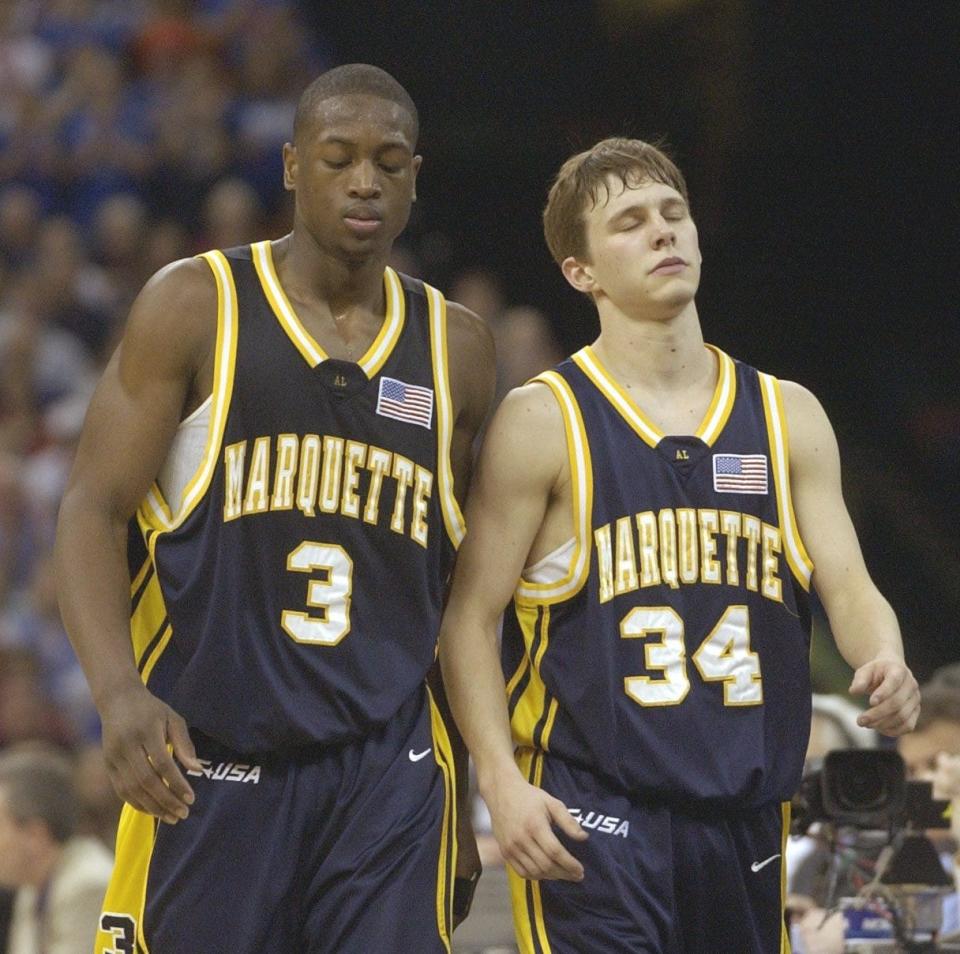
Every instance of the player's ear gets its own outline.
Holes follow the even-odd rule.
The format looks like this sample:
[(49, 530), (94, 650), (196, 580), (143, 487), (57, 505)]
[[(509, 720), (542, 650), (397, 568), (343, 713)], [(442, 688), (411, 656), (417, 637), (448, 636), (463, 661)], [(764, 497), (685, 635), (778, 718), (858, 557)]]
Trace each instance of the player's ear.
[(288, 142), (283, 145), (283, 155), (282, 153), (284, 171), (283, 182), (285, 190), (290, 191), (294, 191), (298, 163), (296, 146)]
[(591, 271), (591, 265), (581, 262), (572, 256), (568, 256), (561, 264), (561, 270), (564, 276), (574, 289), (588, 295), (595, 289), (596, 283)]
[(417, 197), (416, 192), (416, 182), (418, 173), (422, 163), (422, 155), (415, 155), (412, 160), (412, 200), (416, 201)]

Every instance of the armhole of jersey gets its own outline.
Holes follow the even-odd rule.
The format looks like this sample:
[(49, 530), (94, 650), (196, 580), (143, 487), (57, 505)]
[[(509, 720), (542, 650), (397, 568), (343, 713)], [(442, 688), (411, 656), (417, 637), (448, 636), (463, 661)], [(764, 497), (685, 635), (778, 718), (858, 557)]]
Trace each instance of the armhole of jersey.
[(805, 590), (809, 590), (814, 566), (802, 542), (792, 502), (789, 474), (789, 444), (787, 423), (779, 381), (770, 375), (758, 371), (763, 402), (777, 498), (778, 515), (783, 538), (785, 555), (792, 572)]
[(450, 388), (447, 341), (446, 302), (443, 295), (436, 289), (424, 283), (423, 287), (427, 296), (434, 386), (437, 405), (437, 435), (438, 471), (441, 509), (447, 533), (456, 550), (465, 536), (465, 521), (454, 491), (454, 482), (451, 458), (451, 450), (454, 427), (453, 406)]
[(561, 579), (551, 583), (540, 584), (521, 579), (514, 595), (518, 601), (532, 601), (538, 603), (556, 603), (570, 598), (580, 590), (586, 581), (589, 569), (591, 544), (589, 525), (592, 512), (592, 464), (587, 436), (578, 404), (567, 381), (556, 371), (548, 371), (531, 380), (549, 386), (560, 408), (564, 423), (569, 466), (571, 475), (571, 500), (575, 543), (567, 572)]
[(140, 507), (138, 518), (144, 527), (161, 532), (171, 531), (179, 527), (194, 509), (209, 487), (219, 455), (232, 393), (237, 343), (237, 301), (235, 285), (229, 263), (220, 251), (211, 251), (199, 256), (208, 262), (216, 281), (218, 302), (217, 333), (211, 406), (205, 448), (197, 470), (183, 491), (180, 506), (176, 514), (172, 514), (157, 483), (152, 485)]

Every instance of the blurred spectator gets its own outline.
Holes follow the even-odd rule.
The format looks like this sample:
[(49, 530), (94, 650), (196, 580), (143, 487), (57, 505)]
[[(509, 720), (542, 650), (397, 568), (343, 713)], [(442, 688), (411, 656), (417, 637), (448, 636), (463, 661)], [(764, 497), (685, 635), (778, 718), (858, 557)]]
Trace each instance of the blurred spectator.
[(0, 748), (20, 742), (45, 741), (68, 751), (73, 745), (75, 738), (69, 724), (49, 700), (43, 686), (39, 661), (30, 650), (0, 645)]
[(101, 747), (97, 745), (85, 745), (77, 752), (74, 779), (81, 810), (77, 833), (95, 837), (112, 850), (116, 841), (117, 828), (122, 804), (110, 781)]
[(18, 648), (30, 654), (37, 663), (35, 676), (42, 689), (42, 694), (56, 709), (68, 727), (69, 737), (94, 742), (99, 739), (99, 722), (85, 678), (62, 625), (57, 602), (53, 560), (48, 552), (35, 567), (29, 588), (13, 598), (0, 618), (3, 644), (10, 648)]
[(7, 954), (85, 954), (92, 949), (102, 901), (112, 869), (112, 855), (97, 839), (76, 835), (79, 809), (70, 762), (55, 753), (31, 749), (0, 754), (0, 883), (16, 888)]
[(34, 253), (35, 242), (40, 225), (42, 210), (40, 197), (35, 190), (23, 185), (13, 184), (0, 191), (0, 263), (6, 271), (12, 272), (29, 264)]
[(564, 356), (543, 313), (531, 306), (509, 307), (503, 314), (494, 334), (497, 359), (497, 400), (501, 399), (508, 391), (523, 384), (535, 376), (559, 363)]
[(238, 178), (229, 178), (221, 181), (211, 189), (203, 208), (203, 220), (206, 230), (203, 239), (204, 248), (229, 248), (246, 243), (250, 234), (259, 234), (262, 230), (263, 209), (256, 192), (249, 184)]

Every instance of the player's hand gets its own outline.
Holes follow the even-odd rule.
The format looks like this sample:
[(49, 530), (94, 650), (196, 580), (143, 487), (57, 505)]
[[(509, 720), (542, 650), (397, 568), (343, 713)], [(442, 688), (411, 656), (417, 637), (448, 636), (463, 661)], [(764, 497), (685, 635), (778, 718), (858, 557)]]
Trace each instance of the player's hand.
[(859, 667), (856, 671), (849, 690), (851, 694), (869, 694), (869, 708), (858, 717), (858, 724), (893, 737), (912, 731), (919, 715), (920, 697), (917, 681), (903, 660), (889, 656), (880, 656)]
[(503, 781), (485, 800), (490, 811), (495, 836), (505, 859), (520, 876), (531, 880), (552, 879), (580, 882), (584, 876), (583, 866), (562, 844), (555, 833), (554, 827), (576, 841), (586, 840), (588, 834), (569, 813), (563, 802), (529, 783), (519, 773)]
[(174, 758), (187, 768), (196, 771), (201, 769), (184, 720), (168, 706), (142, 686), (134, 686), (115, 694), (101, 709), (103, 751), (110, 779), (118, 795), (134, 808), (172, 824), (187, 817), (195, 795)]

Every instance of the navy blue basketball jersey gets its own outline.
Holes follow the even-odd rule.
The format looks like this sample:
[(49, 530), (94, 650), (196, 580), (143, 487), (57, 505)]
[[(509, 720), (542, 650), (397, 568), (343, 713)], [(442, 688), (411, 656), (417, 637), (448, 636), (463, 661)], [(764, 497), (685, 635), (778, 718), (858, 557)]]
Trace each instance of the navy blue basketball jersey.
[(454, 495), (449, 453), (453, 424), (446, 355), (446, 306), (439, 291), (387, 269), (384, 276), (386, 312), (380, 333), (357, 364), (329, 358), (302, 325), (278, 280), (269, 241), (238, 249), (204, 254), (219, 287), (219, 311), (214, 382), (205, 452), (179, 504), (168, 504), (155, 484), (138, 510), (130, 548), (133, 649), (147, 686), (199, 730), (240, 752), (277, 751), (315, 742), (332, 743), (358, 738), (389, 719), (419, 688), (434, 659), (443, 591), (464, 523)]
[(518, 745), (551, 753), (601, 774), (627, 792), (668, 801), (758, 804), (790, 798), (799, 780), (808, 734), (810, 708), (808, 591), (813, 568), (800, 538), (790, 499), (787, 434), (778, 381), (713, 349), (720, 369), (714, 398), (695, 436), (666, 436), (648, 419), (587, 347), (539, 379), (551, 388), (564, 414), (571, 473), (575, 539), (568, 571), (561, 579), (539, 581), (528, 571), (504, 620), (503, 655), (513, 733)]

